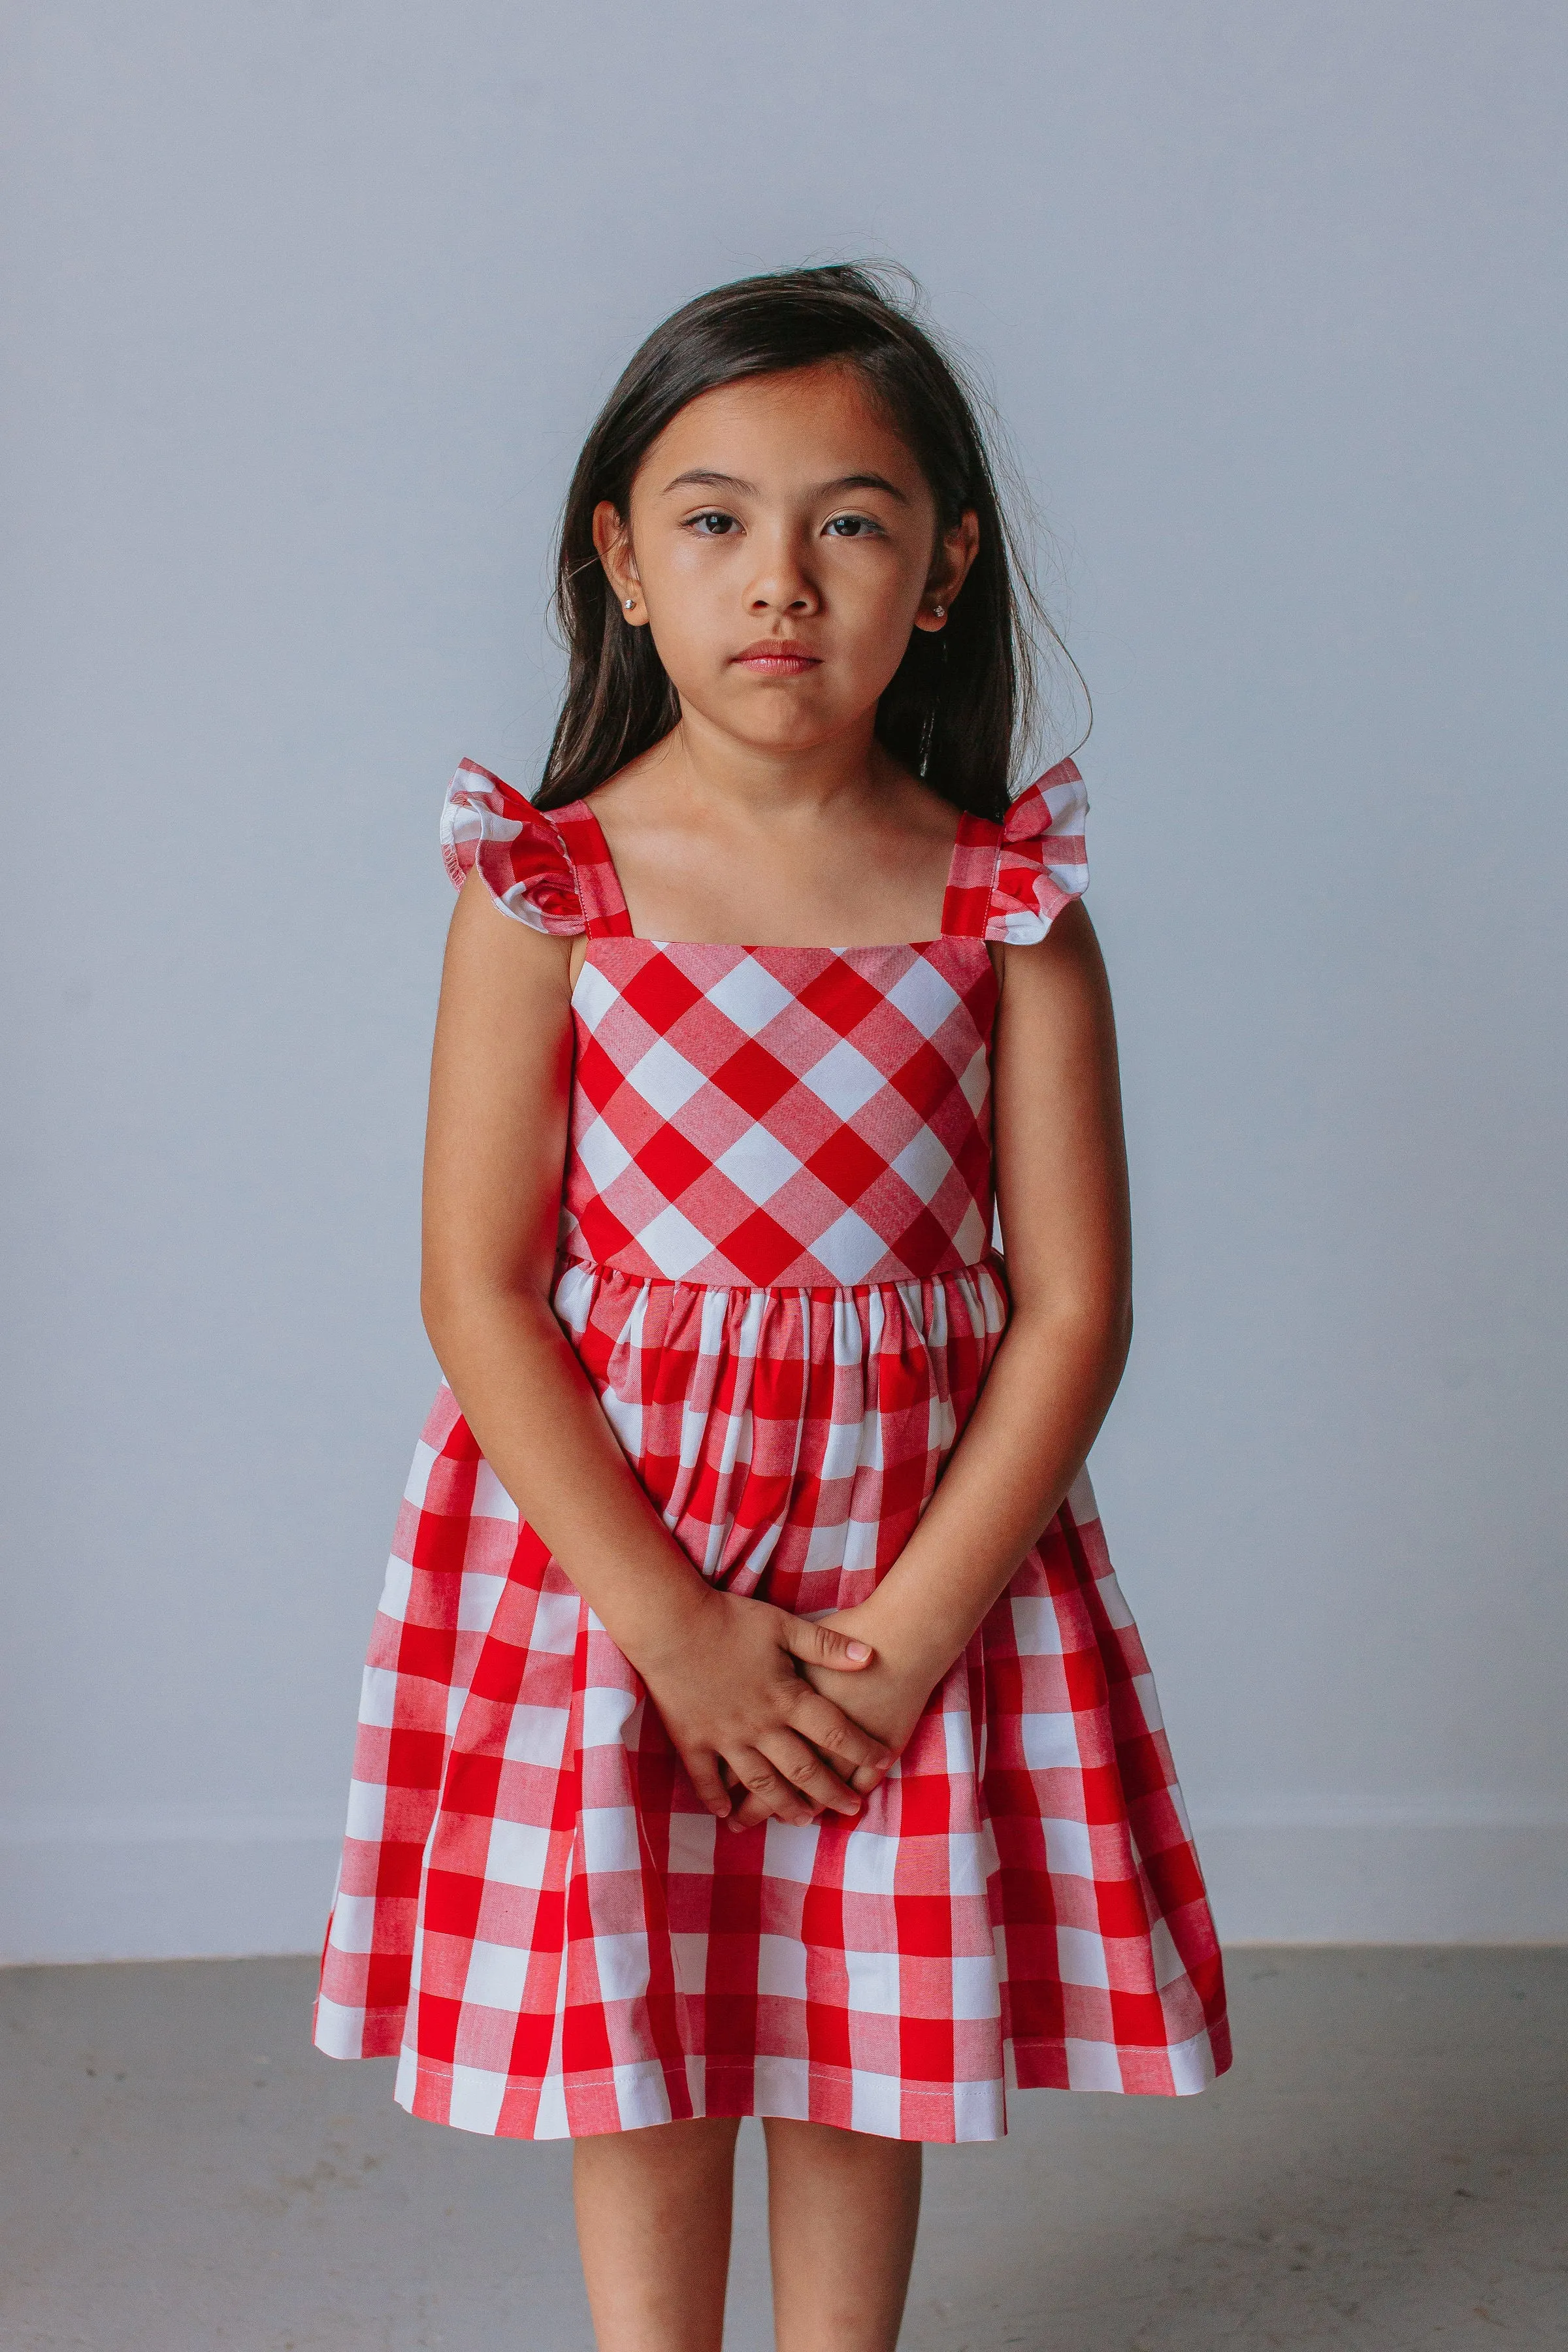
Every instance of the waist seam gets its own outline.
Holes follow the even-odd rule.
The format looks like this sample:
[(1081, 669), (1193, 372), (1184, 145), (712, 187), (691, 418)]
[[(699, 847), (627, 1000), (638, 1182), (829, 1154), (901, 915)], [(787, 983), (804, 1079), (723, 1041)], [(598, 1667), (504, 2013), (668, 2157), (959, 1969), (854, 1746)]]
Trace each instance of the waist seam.
[(1002, 1252), (991, 1247), (981, 1259), (928, 1275), (910, 1274), (856, 1284), (735, 1283), (698, 1282), (636, 1272), (607, 1263), (567, 1255), (556, 1259), (555, 1282), (574, 1268), (635, 1286), (721, 1295), (801, 1297), (834, 1298), (961, 1281), (984, 1271), (1005, 1282)]

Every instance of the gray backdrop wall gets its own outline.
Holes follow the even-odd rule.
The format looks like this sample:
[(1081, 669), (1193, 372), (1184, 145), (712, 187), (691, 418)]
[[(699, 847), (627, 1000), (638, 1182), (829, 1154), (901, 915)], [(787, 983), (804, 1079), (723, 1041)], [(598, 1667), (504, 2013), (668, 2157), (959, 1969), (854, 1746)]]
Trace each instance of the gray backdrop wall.
[(552, 517), (587, 419), (638, 335), (704, 284), (803, 257), (897, 254), (987, 367), (1058, 543), (1066, 629), (1093, 686), (1091, 899), (1119, 992), (1138, 1224), (1138, 1339), (1094, 1465), (1111, 1545), (1145, 1630), (1226, 1931), (1234, 1937), (1514, 1937), (1568, 1932), (1563, 1553), (1563, 348), (1568, 16), (1516, 0), (796, 5), (785, 18), (713, 1), (33, 4), (10, 12), (8, 360), (18, 463), (8, 488), (5, 726), (16, 812), (7, 867), (14, 1384), (6, 1408), (5, 1948), (16, 1958), (220, 1952), (314, 1945), (329, 1894), (361, 1658), (405, 1464), (435, 1378), (416, 1314), (416, 1213), (425, 1067), (448, 899), (433, 840), (442, 785), (464, 752), (528, 782), (546, 739), (556, 670), (542, 616)]

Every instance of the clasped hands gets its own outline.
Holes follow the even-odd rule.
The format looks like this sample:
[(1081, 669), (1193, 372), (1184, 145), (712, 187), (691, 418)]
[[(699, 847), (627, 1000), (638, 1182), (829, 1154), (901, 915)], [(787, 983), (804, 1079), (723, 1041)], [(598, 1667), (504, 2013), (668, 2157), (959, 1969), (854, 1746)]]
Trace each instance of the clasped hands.
[(910, 1738), (940, 1674), (880, 1639), (872, 1604), (844, 1610), (816, 1621), (794, 1616), (769, 1602), (707, 1587), (658, 1653), (634, 1660), (701, 1802), (734, 1830), (754, 1826), (770, 1816), (796, 1825), (811, 1822), (826, 1810), (854, 1816)]

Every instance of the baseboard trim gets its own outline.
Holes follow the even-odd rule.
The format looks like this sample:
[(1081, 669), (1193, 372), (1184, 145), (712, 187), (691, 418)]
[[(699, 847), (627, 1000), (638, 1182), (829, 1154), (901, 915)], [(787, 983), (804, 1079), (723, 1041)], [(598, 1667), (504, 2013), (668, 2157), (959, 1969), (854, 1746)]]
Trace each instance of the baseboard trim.
[[(1222, 1938), (1226, 1943), (1508, 1944), (1568, 1942), (1568, 1819), (1543, 1811), (1492, 1813), (1471, 1807), (1451, 1817), (1365, 1801), (1312, 1813), (1292, 1807), (1264, 1814), (1198, 1811), (1194, 1825)], [(319, 1815), (245, 1816), (165, 1812), (64, 1817), (0, 1825), (0, 1966), (236, 1957), (315, 1951), (322, 1941), (341, 1832)]]

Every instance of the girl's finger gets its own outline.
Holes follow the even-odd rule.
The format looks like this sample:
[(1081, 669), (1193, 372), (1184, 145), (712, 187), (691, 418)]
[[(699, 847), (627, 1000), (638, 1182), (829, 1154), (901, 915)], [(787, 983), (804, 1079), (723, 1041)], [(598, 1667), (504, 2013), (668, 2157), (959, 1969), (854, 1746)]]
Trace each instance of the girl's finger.
[[(770, 1815), (796, 1827), (808, 1824), (820, 1808), (801, 1787), (796, 1785), (791, 1774), (779, 1769), (774, 1759), (757, 1747), (744, 1751), (731, 1759), (748, 1795)], [(825, 1780), (834, 1779), (825, 1766), (817, 1765)], [(842, 1794), (847, 1794), (841, 1782), (837, 1784)]]
[(731, 1812), (731, 1799), (721, 1777), (718, 1759), (710, 1750), (681, 1750), (681, 1759), (700, 1801), (716, 1817), (724, 1818)]
[(814, 1809), (826, 1807), (842, 1814), (858, 1814), (862, 1807), (859, 1797), (806, 1741), (787, 1728), (781, 1727), (763, 1734), (758, 1743), (759, 1751), (797, 1794), (809, 1801)]
[(803, 1618), (786, 1617), (783, 1643), (791, 1654), (803, 1662), (844, 1670), (854, 1670), (870, 1664), (876, 1654), (869, 1644), (840, 1632)]
[(883, 1742), (866, 1731), (829, 1700), (803, 1682), (791, 1717), (792, 1727), (821, 1752), (844, 1779), (861, 1788), (875, 1784), (859, 1777), (868, 1767), (878, 1778), (892, 1762), (892, 1754)]
[(746, 1830), (760, 1825), (772, 1817), (767, 1808), (759, 1799), (747, 1794), (728, 1818), (725, 1826), (731, 1831)]

